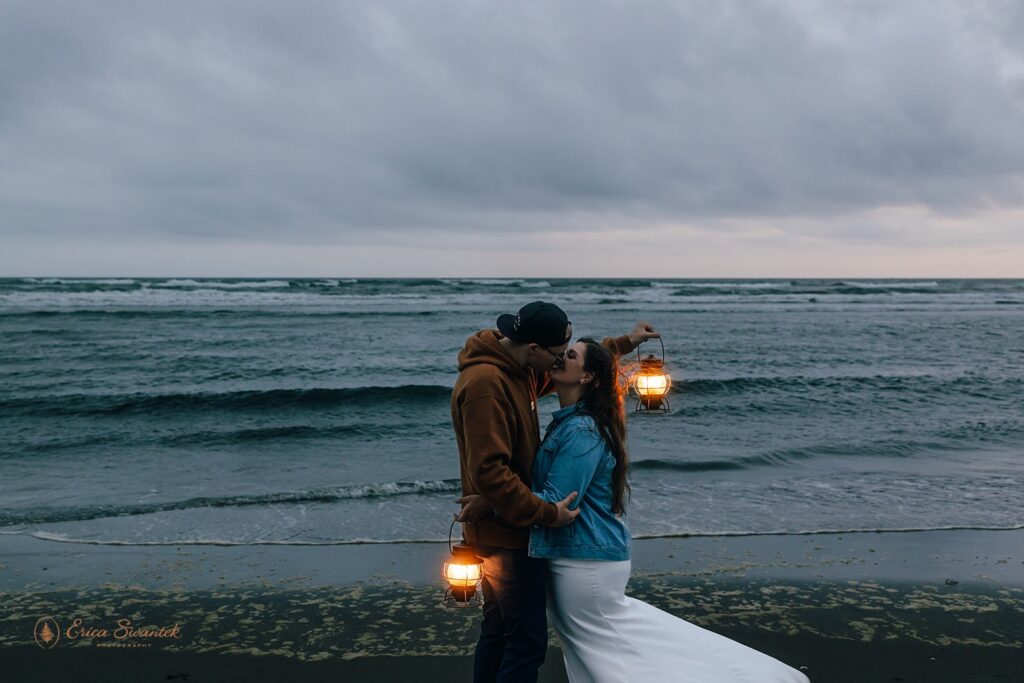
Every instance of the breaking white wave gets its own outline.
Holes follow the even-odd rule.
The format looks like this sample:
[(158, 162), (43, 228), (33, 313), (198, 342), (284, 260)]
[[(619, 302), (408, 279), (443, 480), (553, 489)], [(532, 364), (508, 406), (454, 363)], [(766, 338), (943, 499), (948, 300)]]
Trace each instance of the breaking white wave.
[(159, 288), (192, 287), (210, 289), (255, 289), (278, 288), (286, 288), (290, 286), (289, 281), (279, 280), (268, 280), (229, 282), (218, 280), (174, 279), (150, 284), (148, 286)]

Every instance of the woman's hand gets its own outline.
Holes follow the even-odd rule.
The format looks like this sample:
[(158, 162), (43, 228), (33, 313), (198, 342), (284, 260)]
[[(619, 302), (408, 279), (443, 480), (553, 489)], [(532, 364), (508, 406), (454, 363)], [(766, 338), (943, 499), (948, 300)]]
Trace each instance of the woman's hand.
[(483, 495), (471, 494), (458, 498), (455, 502), (463, 506), (461, 511), (456, 517), (457, 521), (462, 522), (476, 522), (490, 515), (494, 512), (494, 508)]

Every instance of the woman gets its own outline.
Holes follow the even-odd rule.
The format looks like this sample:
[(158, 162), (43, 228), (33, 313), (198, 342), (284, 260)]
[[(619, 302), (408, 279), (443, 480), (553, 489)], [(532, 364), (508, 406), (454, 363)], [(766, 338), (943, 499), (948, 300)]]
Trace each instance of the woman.
[(548, 617), (563, 643), (567, 675), (572, 682), (639, 681), (684, 681), (692, 683), (808, 683), (806, 675), (766, 655), (625, 595), (624, 590), (630, 574), (630, 533), (622, 519), (629, 490), (622, 391), (615, 357), (593, 339), (581, 339), (567, 351), (563, 367), (551, 373), (561, 405), (549, 426), (534, 463), (533, 492), (549, 502), (559, 501), (575, 490), (580, 514), (573, 523), (563, 528), (532, 527), (529, 555), (548, 559)]

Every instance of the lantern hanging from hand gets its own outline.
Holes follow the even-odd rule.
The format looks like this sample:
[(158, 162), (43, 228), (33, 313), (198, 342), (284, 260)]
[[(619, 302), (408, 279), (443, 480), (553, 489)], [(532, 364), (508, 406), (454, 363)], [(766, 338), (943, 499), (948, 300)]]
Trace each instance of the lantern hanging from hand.
[(457, 517), (450, 528), (448, 541), (450, 554), (448, 560), (443, 563), (442, 574), (447, 586), (443, 601), (444, 605), (452, 607), (475, 607), (480, 605), (479, 589), (482, 579), (482, 560), (476, 555), (474, 547), (470, 544), (462, 542), (452, 545), (451, 536)]
[(665, 354), (664, 343), (660, 338), (662, 349), (662, 358), (657, 358), (653, 353), (644, 358), (640, 357), (639, 346), (637, 350), (639, 368), (630, 381), (631, 388), (638, 401), (634, 412), (668, 412), (670, 408), (667, 398), (672, 383), (671, 376), (665, 368)]

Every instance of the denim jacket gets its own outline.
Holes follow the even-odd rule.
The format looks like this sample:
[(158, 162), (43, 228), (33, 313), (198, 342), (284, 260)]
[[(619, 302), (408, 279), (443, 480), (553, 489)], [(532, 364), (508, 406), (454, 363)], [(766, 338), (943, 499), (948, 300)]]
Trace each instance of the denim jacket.
[(612, 478), (615, 462), (613, 454), (601, 436), (593, 418), (580, 412), (578, 404), (555, 411), (534, 461), (532, 476), (534, 493), (546, 501), (554, 503), (560, 501), (573, 491), (579, 492), (570, 509), (580, 508), (580, 514), (570, 525), (558, 528), (535, 525), (530, 529), (529, 556), (544, 558), (570, 558), (615, 561), (630, 559), (630, 532), (624, 522), (612, 512), (613, 495)]

